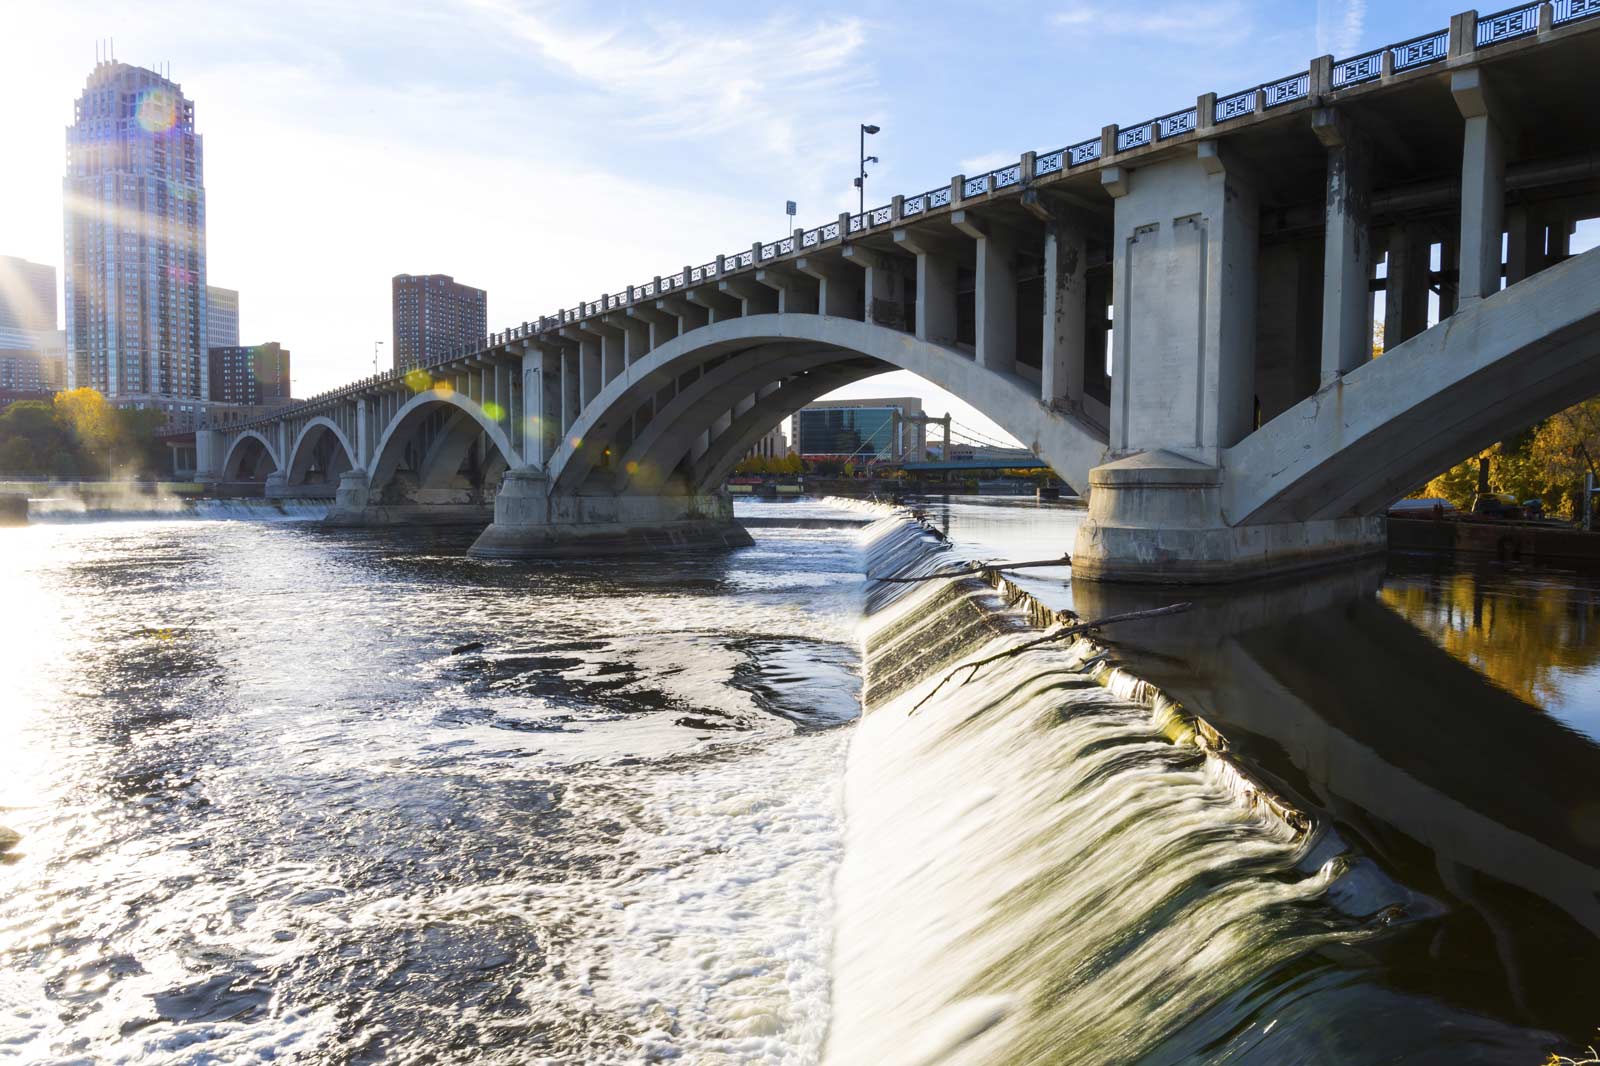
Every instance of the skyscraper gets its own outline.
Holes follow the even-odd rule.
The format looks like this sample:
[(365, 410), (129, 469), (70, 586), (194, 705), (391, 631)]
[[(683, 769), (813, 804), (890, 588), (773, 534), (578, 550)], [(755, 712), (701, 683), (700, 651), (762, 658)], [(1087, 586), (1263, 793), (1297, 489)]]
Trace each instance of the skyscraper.
[(275, 341), (253, 346), (214, 346), (209, 350), (210, 372), (210, 399), (217, 403), (246, 406), (270, 406), (288, 402), (291, 391), (291, 353)]
[(415, 276), (402, 274), (394, 277), (392, 284), (393, 336), (393, 364), (395, 368), (410, 368), (444, 356), (454, 347), (476, 341), (487, 334), (486, 291), (457, 283), (448, 275)]
[(34, 263), (16, 257), (0, 256), (0, 350), (21, 351), (41, 351), (46, 339), (44, 335), (56, 329), (57, 322), (56, 299), (56, 272), (53, 266)]
[(68, 385), (94, 387), (121, 406), (146, 406), (164, 410), (174, 428), (192, 427), (208, 396), (205, 218), (201, 137), (195, 132), (193, 107), (177, 84), (155, 72), (117, 62), (97, 63), (76, 106), (76, 122), (67, 131), (68, 168), (64, 184)]
[(239, 291), (207, 285), (207, 343), (209, 347), (239, 346)]

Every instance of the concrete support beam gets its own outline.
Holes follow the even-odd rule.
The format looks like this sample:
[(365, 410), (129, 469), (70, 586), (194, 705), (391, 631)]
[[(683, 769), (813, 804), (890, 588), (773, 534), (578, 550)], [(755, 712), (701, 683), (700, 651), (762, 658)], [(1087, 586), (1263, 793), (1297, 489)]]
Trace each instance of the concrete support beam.
[(1015, 364), (1016, 310), (1015, 245), (1009, 234), (968, 210), (955, 210), (949, 217), (955, 228), (976, 241), (974, 310), (975, 314), (975, 352), (978, 365), (1003, 373), (1013, 373)]
[(562, 357), (560, 352), (530, 344), (524, 347), (520, 371), (521, 376), (522, 466), (543, 468), (554, 451), (562, 430)]
[(369, 418), (368, 401), (363, 397), (358, 397), (355, 401), (356, 446), (357, 454), (353, 459), (355, 467), (365, 469), (370, 465), (374, 438), (373, 428)]
[(864, 281), (863, 302), (864, 320), (896, 329), (908, 329), (912, 325), (905, 320), (903, 300), (903, 278), (908, 271), (902, 265), (898, 257), (860, 245), (848, 245), (843, 250), (844, 261), (862, 269)]
[(677, 322), (677, 335), (681, 335), (691, 330), (705, 326), (709, 321), (709, 316), (705, 307), (685, 299), (682, 295), (662, 297), (655, 302), (656, 309), (674, 317)]
[(717, 283), (709, 282), (683, 291), (683, 298), (692, 304), (705, 309), (708, 323), (720, 322), (739, 317), (742, 310), (740, 301), (730, 294), (719, 290)]
[(610, 321), (613, 316), (603, 316), (589, 319), (585, 326), (600, 337), (600, 351), (601, 379), (603, 384), (608, 384), (624, 370), (627, 364), (626, 355), (626, 333)]
[(1046, 222), (1044, 259), (1043, 318), (1041, 364), (1041, 400), (1048, 406), (1081, 410), (1085, 383), (1085, 349), (1087, 334), (1087, 230), (1079, 221), (1063, 212)]
[(1499, 104), (1485, 72), (1479, 67), (1468, 67), (1451, 73), (1451, 93), (1464, 120), (1459, 259), (1458, 306), (1463, 307), (1499, 290), (1501, 273), (1501, 253), (1505, 192), (1505, 111)]
[(566, 435), (578, 418), (583, 406), (581, 391), (580, 356), (577, 348), (563, 348), (560, 355), (561, 381), (561, 402), (560, 431), (562, 436)]
[(1506, 285), (1514, 284), (1545, 268), (1549, 263), (1546, 254), (1547, 223), (1536, 209), (1526, 204), (1517, 204), (1508, 209), (1506, 215), (1507, 240), (1505, 274)]
[(1371, 337), (1368, 323), (1371, 298), (1368, 282), (1373, 269), (1372, 243), (1370, 230), (1371, 152), (1364, 139), (1346, 117), (1333, 108), (1321, 108), (1313, 114), (1313, 129), (1327, 150), (1327, 171), (1320, 382), (1326, 386), (1371, 359)]
[(917, 337), (927, 342), (949, 346), (955, 345), (958, 331), (956, 291), (960, 258), (955, 240), (935, 235), (930, 229), (896, 229), (892, 234), (895, 243), (916, 255), (916, 308), (914, 328)]
[(741, 316), (778, 313), (780, 292), (760, 282), (759, 278), (748, 276), (742, 276), (720, 282), (718, 286), (719, 290), (738, 301)]
[(652, 350), (677, 337), (679, 333), (679, 320), (677, 316), (657, 307), (641, 304), (625, 309), (624, 314), (644, 325), (648, 333), (648, 350)]
[(1386, 350), (1395, 347), (1426, 329), (1427, 323), (1431, 245), (1423, 228), (1416, 225), (1394, 227), (1389, 236), (1385, 307), (1384, 336)]
[(605, 322), (623, 333), (623, 351), (625, 364), (630, 366), (647, 355), (652, 349), (650, 321), (629, 312), (614, 312), (605, 316)]
[(559, 335), (575, 343), (577, 347), (578, 359), (577, 364), (580, 402), (584, 407), (596, 397), (602, 388), (601, 335), (586, 329), (570, 326), (559, 329)]
[(803, 274), (815, 279), (818, 284), (818, 310), (821, 315), (863, 320), (864, 316), (861, 301), (862, 280), (858, 269), (845, 264), (842, 259), (808, 255), (796, 261), (796, 267)]
[(818, 284), (814, 279), (796, 272), (788, 266), (774, 266), (757, 269), (755, 279), (758, 283), (771, 289), (777, 294), (777, 313), (818, 314)]

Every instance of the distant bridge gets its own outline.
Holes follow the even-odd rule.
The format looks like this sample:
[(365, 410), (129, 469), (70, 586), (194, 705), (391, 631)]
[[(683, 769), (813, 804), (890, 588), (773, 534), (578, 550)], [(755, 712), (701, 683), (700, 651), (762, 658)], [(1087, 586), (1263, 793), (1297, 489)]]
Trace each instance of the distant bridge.
[[(1482, 17), (1466, 11), (1437, 32), (1343, 59), (1325, 55), (1289, 77), (1226, 94), (1045, 152), (1025, 152), (1017, 162), (669, 272), (510, 329), (428, 367), (374, 376), (249, 423), (203, 432), (197, 449), (204, 477), (262, 482), (270, 494), (336, 493), (338, 522), (493, 521), (473, 550), (498, 556), (720, 542), (733, 535), (724, 477), (771, 426), (829, 390), (893, 368), (908, 369), (967, 400), (1091, 498), (1074, 554), (1080, 578), (1220, 580), (1377, 551), (1385, 506), (1452, 461), (1600, 388), (1600, 253), (1568, 254), (1574, 222), (1600, 214), (1600, 115), (1592, 96), (1600, 63), (1600, 0), (1556, 0)], [(1386, 355), (1371, 360), (1372, 291), (1385, 291)]]

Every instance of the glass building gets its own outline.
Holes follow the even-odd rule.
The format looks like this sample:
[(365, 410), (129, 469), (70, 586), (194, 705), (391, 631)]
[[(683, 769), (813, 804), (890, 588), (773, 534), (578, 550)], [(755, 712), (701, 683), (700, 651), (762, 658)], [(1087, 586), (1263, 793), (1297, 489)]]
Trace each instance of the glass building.
[(161, 408), (173, 429), (194, 427), (208, 394), (205, 210), (201, 138), (195, 131), (193, 105), (174, 82), (153, 71), (113, 61), (97, 63), (76, 106), (74, 123), (67, 131), (67, 172), (64, 182), (65, 220), (65, 293), (69, 387), (94, 387), (119, 405)]
[(898, 434), (900, 408), (892, 406), (851, 406), (817, 407), (803, 408), (796, 416), (798, 453), (804, 458), (831, 458), (870, 461), (893, 459), (901, 452)]
[(207, 344), (211, 348), (236, 346), (240, 345), (239, 316), (239, 292), (209, 284), (206, 288), (207, 298)]

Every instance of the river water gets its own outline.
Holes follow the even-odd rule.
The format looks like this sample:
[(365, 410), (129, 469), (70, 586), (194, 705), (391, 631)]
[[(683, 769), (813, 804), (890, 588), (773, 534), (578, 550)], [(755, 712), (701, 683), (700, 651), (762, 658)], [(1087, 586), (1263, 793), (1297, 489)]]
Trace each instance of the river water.
[[(1199, 596), (1191, 614), (1104, 632), (1104, 658), (1079, 647), (1032, 650), (923, 700), (951, 664), (1037, 634), (974, 582), (864, 583), (864, 572), (927, 571), (957, 557), (1047, 559), (1069, 548), (1079, 510), (1020, 501), (928, 501), (958, 546), (944, 553), (903, 520), (857, 530), (759, 526), (754, 547), (728, 554), (555, 566), (473, 562), (462, 557), (472, 534), (327, 531), (308, 522), (206, 519), (50, 522), (0, 533), (7, 700), (0, 722), (0, 822), (23, 835), (0, 869), (0, 1056), (27, 1062), (1042, 1063), (1540, 1062), (1592, 1040), (1600, 1002), (1600, 585), (1575, 575), (1397, 560), (1232, 595)], [(1033, 571), (1020, 583), (1051, 605), (1094, 616), (1159, 601), (1160, 595), (1072, 586), (1066, 569)], [(1226, 757), (1207, 756), (1185, 738), (1186, 714), (1200, 714), (1229, 740)], [(845, 517), (828, 504), (740, 505), (761, 516)]]

